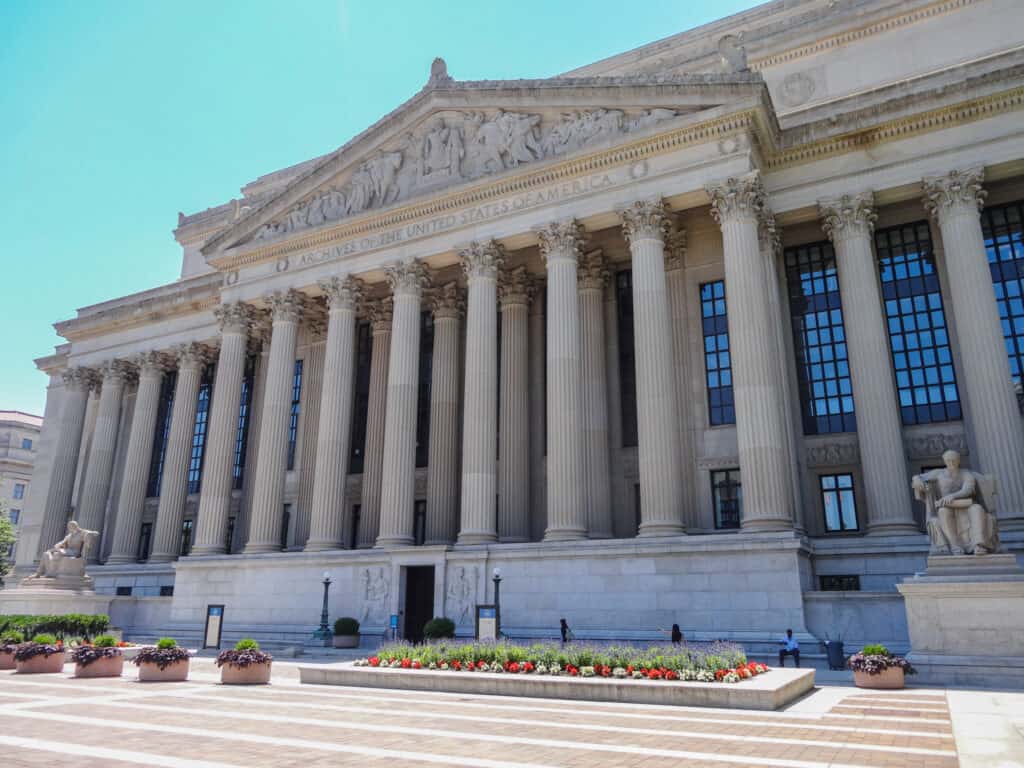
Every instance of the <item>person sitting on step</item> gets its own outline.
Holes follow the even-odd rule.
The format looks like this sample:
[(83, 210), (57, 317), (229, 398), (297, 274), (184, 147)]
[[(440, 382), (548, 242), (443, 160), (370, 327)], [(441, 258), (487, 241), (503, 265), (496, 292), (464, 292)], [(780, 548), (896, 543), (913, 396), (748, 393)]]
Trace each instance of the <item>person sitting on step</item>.
[(787, 629), (785, 638), (780, 643), (781, 647), (779, 651), (779, 667), (785, 667), (785, 656), (793, 656), (796, 668), (800, 668), (800, 657), (799, 642), (793, 635), (792, 629)]

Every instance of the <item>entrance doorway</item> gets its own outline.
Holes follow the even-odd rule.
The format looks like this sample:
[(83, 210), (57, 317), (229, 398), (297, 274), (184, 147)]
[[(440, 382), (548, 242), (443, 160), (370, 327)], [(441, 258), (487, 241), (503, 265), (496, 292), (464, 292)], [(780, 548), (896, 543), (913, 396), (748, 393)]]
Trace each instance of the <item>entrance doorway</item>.
[(433, 617), (435, 566), (409, 566), (405, 568), (406, 574), (406, 580), (404, 614), (404, 638), (410, 642), (419, 643), (424, 639), (423, 632), (424, 626)]

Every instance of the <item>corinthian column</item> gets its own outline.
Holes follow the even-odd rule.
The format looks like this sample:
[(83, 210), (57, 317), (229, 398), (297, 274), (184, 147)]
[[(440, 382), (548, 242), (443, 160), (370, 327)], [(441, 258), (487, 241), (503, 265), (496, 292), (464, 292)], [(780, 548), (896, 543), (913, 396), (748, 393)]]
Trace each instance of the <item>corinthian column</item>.
[(780, 369), (772, 355), (774, 326), (780, 319), (773, 316), (763, 283), (766, 275), (759, 243), (758, 220), (764, 208), (764, 193), (758, 173), (753, 172), (742, 177), (711, 185), (707, 189), (712, 201), (712, 214), (722, 229), (726, 283), (729, 300), (728, 326), (731, 349), (738, 449), (744, 492), (743, 529), (759, 531), (784, 530), (793, 527), (793, 501), (788, 452), (779, 448), (779, 441), (785, 439), (786, 427)]
[(546, 351), (547, 373), (547, 527), (544, 537), (546, 541), (586, 538), (587, 520), (583, 488), (582, 419), (580, 399), (581, 382), (579, 301), (577, 291), (577, 262), (582, 250), (584, 229), (574, 220), (549, 225), (538, 231), (541, 253), (547, 267), (547, 336)]
[(238, 429), (242, 382), (244, 377), (249, 328), (252, 322), (252, 312), (247, 304), (237, 303), (218, 306), (215, 311), (221, 330), (221, 342), (209, 415), (209, 425), (204, 452), (201, 490), (192, 555), (208, 555), (221, 554), (226, 551), (225, 539), (234, 481), (234, 461)]
[[(78, 523), (85, 529), (98, 531), (102, 529), (111, 481), (123, 390), (129, 370), (123, 362), (115, 360), (105, 364), (101, 370), (102, 386), (82, 497), (78, 512)], [(100, 547), (94, 547), (89, 556), (90, 562), (97, 562)]]
[(361, 507), (357, 546), (361, 548), (372, 547), (377, 537), (379, 528), (383, 467), (383, 456), (385, 421), (388, 389), (388, 374), (392, 325), (392, 302), (389, 296), (369, 308), (372, 325), (372, 351), (367, 410), (367, 421), (361, 493)]
[(54, 456), (49, 486), (46, 497), (39, 542), (40, 551), (44, 551), (63, 538), (74, 487), (87, 403), (94, 375), (89, 368), (70, 368), (62, 374), (64, 391), (60, 417), (59, 437), (54, 448)]
[(504, 274), (500, 287), (501, 320), (500, 409), (498, 484), (498, 537), (503, 542), (525, 542), (530, 540), (530, 500), (529, 425), (528, 312), (533, 293), (532, 281), (524, 266), (520, 266)]
[(432, 297), (434, 320), (434, 332), (431, 377), (430, 427), (429, 434), (425, 544), (449, 544), (455, 541), (458, 531), (459, 478), (458, 443), (459, 408), (459, 348), (460, 344), (459, 321), (463, 306), (456, 283), (450, 282), (438, 289)]
[(165, 450), (163, 470), (152, 551), (148, 562), (166, 562), (176, 559), (180, 554), (182, 524), (188, 488), (188, 474), (194, 433), (198, 394), (204, 366), (208, 359), (209, 351), (201, 345), (189, 343), (175, 349), (178, 365), (170, 429)]
[(121, 491), (118, 504), (112, 549), (106, 564), (121, 564), (136, 562), (141, 522), (159, 405), (162, 380), (168, 361), (161, 352), (148, 352), (137, 356), (133, 361), (139, 372), (139, 381), (128, 441)]
[(545, 431), (545, 315), (543, 289), (535, 277), (533, 283), (536, 294), (530, 306), (529, 323), (529, 401), (530, 501), (530, 538), (535, 541), (542, 537), (546, 528), (545, 457), (546, 444)]
[(348, 463), (354, 382), (356, 309), (362, 298), (362, 282), (351, 275), (344, 278), (334, 277), (319, 283), (327, 298), (329, 310), (314, 476), (311, 528), (305, 551), (317, 551), (342, 547), (344, 539), (343, 515), (345, 503), (345, 482)]
[(818, 201), (823, 228), (835, 249), (857, 426), (857, 433), (867, 501), (868, 533), (884, 534), (916, 531), (907, 483), (906, 462), (896, 388), (890, 372), (892, 366), (875, 255), (872, 246), (872, 237), (876, 215), (873, 209), (873, 193), (865, 193)]
[(377, 547), (406, 545), (414, 543), (415, 461), (418, 382), (422, 291), (428, 280), (425, 267), (418, 261), (410, 260), (388, 269), (387, 275), (393, 291), (393, 335), (390, 353), (384, 435), (383, 466), (384, 481), (381, 488), (380, 530), (376, 543)]
[(288, 440), (298, 327), (304, 308), (304, 297), (296, 291), (276, 292), (268, 297), (272, 320), (271, 337), (262, 405), (255, 477), (248, 539), (244, 550), (245, 554), (269, 552), (280, 550), (280, 532), (283, 509), (284, 486), (287, 463)]
[(605, 350), (604, 315), (604, 288), (609, 278), (602, 251), (596, 250), (585, 254), (580, 261), (578, 286), (581, 335), (581, 406), (584, 495), (589, 537), (594, 538), (612, 538), (612, 512), (611, 469), (609, 452), (607, 378)]
[(632, 257), (632, 290), (633, 294), (641, 513), (638, 536), (666, 536), (684, 533), (682, 471), (673, 340), (665, 268), (665, 238), (670, 227), (663, 201), (640, 201), (622, 211), (623, 233), (629, 243)]
[(458, 544), (472, 544), (494, 542), (497, 538), (496, 503), (497, 395), (497, 273), (505, 257), (501, 246), (493, 241), (473, 244), (459, 254), (468, 284), (462, 460), (461, 520)]
[(971, 463), (975, 470), (996, 476), (998, 492), (997, 514), (1006, 529), (1024, 529), (1024, 437), (990, 273), (979, 214), (986, 194), (982, 187), (983, 169), (979, 167), (924, 179), (925, 206), (937, 220), (941, 231), (963, 371), (961, 377), (966, 389), (969, 420), (976, 450)]

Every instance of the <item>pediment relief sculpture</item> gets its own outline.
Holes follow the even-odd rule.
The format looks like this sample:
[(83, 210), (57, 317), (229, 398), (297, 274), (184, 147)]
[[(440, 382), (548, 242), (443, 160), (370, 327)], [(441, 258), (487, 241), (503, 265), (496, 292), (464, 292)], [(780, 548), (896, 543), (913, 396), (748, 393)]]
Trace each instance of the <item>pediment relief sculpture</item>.
[(304, 229), (316, 227), (453, 184), (470, 181), (542, 160), (568, 154), (591, 145), (646, 128), (677, 116), (678, 110), (659, 108), (630, 113), (623, 110), (599, 108), (563, 114), (549, 123), (540, 115), (498, 110), (494, 113), (445, 111), (436, 115), (415, 130), (404, 135), (396, 147), (382, 150), (359, 165), (344, 182), (319, 191), (280, 217), (264, 225), (253, 238), (258, 241), (269, 240)]

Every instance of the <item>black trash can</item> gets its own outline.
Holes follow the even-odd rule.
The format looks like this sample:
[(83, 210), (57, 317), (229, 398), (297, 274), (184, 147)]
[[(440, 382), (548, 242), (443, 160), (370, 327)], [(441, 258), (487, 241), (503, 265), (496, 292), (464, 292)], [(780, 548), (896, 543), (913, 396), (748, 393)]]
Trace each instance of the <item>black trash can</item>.
[(824, 643), (827, 655), (829, 670), (841, 670), (845, 668), (845, 660), (843, 642), (838, 640), (829, 640)]

